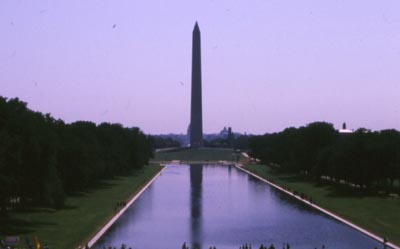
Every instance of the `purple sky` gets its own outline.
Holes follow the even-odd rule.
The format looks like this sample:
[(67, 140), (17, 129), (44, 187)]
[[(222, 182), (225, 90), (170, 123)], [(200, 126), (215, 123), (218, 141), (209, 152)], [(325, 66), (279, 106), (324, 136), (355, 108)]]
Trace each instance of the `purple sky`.
[(51, 114), (66, 121), (89, 120), (96, 122), (117, 122), (127, 126), (137, 126), (148, 133), (185, 133), (190, 117), (191, 40), (194, 23), (198, 20), (202, 36), (203, 104), (203, 126), (205, 132), (217, 132), (225, 126), (232, 126), (233, 130), (257, 134), (278, 131), (290, 126), (299, 126), (315, 121), (332, 122), (337, 128), (346, 120), (348, 128), (366, 127), (376, 130), (391, 128), (400, 129), (400, 1), (331, 0), (299, 1), (269, 0), (235, 1), (198, 1), (176, 0), (162, 1), (72, 0), (56, 1), (0, 0), (0, 96), (17, 97), (26, 102), (31, 109)]

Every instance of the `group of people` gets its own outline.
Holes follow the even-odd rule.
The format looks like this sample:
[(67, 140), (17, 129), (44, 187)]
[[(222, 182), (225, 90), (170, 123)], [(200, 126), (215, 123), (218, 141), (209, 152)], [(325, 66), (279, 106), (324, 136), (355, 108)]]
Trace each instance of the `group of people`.
[(119, 212), (122, 208), (126, 206), (127, 202), (125, 201), (118, 201), (115, 206), (114, 209), (114, 213), (115, 213)]
[[(274, 244), (272, 244), (268, 247), (263, 244), (261, 244), (259, 248), (260, 249), (275, 249), (275, 248)], [(253, 245), (245, 243), (247, 244), (242, 245), (240, 248), (241, 249), (252, 249), (252, 246)], [(283, 245), (283, 249), (290, 249), (290, 244), (288, 243), (284, 243)]]
[[(276, 248), (273, 243), (268, 247), (263, 244), (261, 244), (259, 248), (260, 249), (276, 249)], [(239, 249), (252, 249), (252, 245), (246, 243), (246, 244), (241, 245)], [(289, 243), (284, 243), (282, 249), (289, 249), (291, 248)], [(184, 249), (190, 249), (185, 242), (182, 246), (181, 248)], [(211, 249), (216, 249), (215, 245), (208, 248)], [(321, 249), (325, 249), (325, 245), (322, 245)], [(317, 249), (316, 247), (315, 249)]]
[(316, 204), (314, 199), (312, 197), (308, 196), (305, 194), (301, 192), (295, 191), (293, 191), (293, 192), (289, 190), (289, 191), (293, 193), (293, 195), (298, 196), (302, 199), (304, 200), (308, 200), (311, 204)]
[[(134, 249), (131, 247), (128, 248), (126, 244), (123, 244), (119, 247), (113, 246), (103, 247), (103, 249)], [(275, 244), (272, 244), (268, 247), (263, 244), (259, 245), (259, 249), (278, 249), (273, 245)], [(0, 249), (12, 249), (13, 247), (8, 246), (4, 245), (4, 242), (0, 240)], [(247, 243), (242, 245), (239, 249), (252, 249), (252, 245)], [(282, 249), (289, 249), (291, 248), (289, 243), (284, 243)], [(184, 249), (190, 249), (186, 242), (184, 242), (181, 248)], [(48, 245), (45, 244), (43, 247), (38, 248), (49, 249)], [(217, 249), (216, 246), (210, 246), (209, 249)], [(321, 249), (326, 249), (325, 245), (322, 245)], [(89, 247), (86, 243), (85, 249), (89, 249)], [(35, 247), (30, 246), (28, 248), (32, 249)], [(384, 248), (387, 248), (386, 244), (385, 246), (384, 244)], [(374, 249), (378, 249), (378, 247), (374, 247)], [(317, 249), (317, 247), (314, 248)]]
[(41, 245), (37, 237), (35, 235), (34, 240), (32, 245), (30, 238), (27, 236), (25, 237), (25, 241), (26, 247), (22, 245), (24, 243), (21, 241), (19, 236), (6, 236), (5, 240), (3, 242), (3, 239), (0, 239), (0, 249), (10, 249), (17, 248), (26, 249), (24, 248), (31, 249), (41, 249), (39, 248), (46, 249), (50, 249), (50, 248), (47, 244)]
[[(184, 242), (182, 246), (182, 249), (189, 249), (189, 248), (186, 244), (186, 242)], [(214, 246), (210, 246), (209, 249), (216, 249), (216, 247)]]

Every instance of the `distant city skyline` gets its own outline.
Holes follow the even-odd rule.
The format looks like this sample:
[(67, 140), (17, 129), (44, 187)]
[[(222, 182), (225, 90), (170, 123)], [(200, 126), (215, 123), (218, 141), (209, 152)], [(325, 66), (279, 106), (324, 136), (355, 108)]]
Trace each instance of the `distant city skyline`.
[(276, 0), (244, 2), (218, 1), (192, 2), (173, 0), (167, 2), (150, 0), (141, 2), (123, 1), (101, 2), (93, 0), (52, 1), (48, 0), (28, 1), (2, 0), (0, 4), (0, 95), (9, 98), (17, 97), (26, 102), (31, 109), (52, 115), (69, 123), (80, 120), (88, 120), (96, 123), (107, 122), (139, 127), (149, 134), (186, 133), (190, 112), (191, 44), (193, 25), (198, 20), (204, 38), (202, 42), (203, 133), (219, 132), (224, 126), (230, 126), (236, 132), (258, 134), (280, 131), (288, 127), (299, 127), (315, 121), (331, 122), (338, 130), (345, 121), (349, 129), (366, 128), (377, 130), (394, 128), (400, 131), (400, 76), (398, 69), (400, 62), (400, 1), (309, 1), (293, 2)]

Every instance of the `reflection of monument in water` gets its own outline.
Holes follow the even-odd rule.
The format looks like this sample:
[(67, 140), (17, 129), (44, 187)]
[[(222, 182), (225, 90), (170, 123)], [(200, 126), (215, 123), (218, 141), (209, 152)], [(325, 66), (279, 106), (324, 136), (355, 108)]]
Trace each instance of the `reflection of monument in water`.
[(203, 144), (203, 139), (202, 116), (202, 92), (201, 63), (201, 53), (200, 32), (198, 24), (196, 23), (193, 31), (192, 58), (192, 75), (191, 98), (191, 117), (189, 130), (190, 142), (190, 147), (201, 147)]
[(191, 210), (190, 211), (191, 238), (192, 244), (191, 249), (197, 249), (201, 248), (202, 234), (202, 185), (203, 165), (190, 165), (191, 200), (190, 205)]

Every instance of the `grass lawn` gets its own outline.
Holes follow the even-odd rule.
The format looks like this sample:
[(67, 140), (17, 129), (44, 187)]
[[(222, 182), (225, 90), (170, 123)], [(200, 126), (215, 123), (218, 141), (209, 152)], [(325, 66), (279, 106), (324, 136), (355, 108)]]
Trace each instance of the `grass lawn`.
[(159, 152), (155, 154), (155, 160), (162, 161), (180, 160), (183, 161), (215, 161), (224, 160), (229, 161), (233, 160), (233, 149), (217, 148), (185, 148), (183, 149), (166, 152)]
[(389, 240), (397, 245), (400, 245), (400, 198), (387, 197), (375, 195), (369, 195), (353, 192), (347, 188), (343, 188), (333, 185), (318, 185), (317, 183), (308, 181), (294, 175), (280, 174), (273, 170), (268, 166), (254, 165), (246, 165), (244, 168), (256, 174), (281, 186), (287, 188), (301, 192), (312, 198), (316, 204), (382, 237), (386, 236)]
[(19, 235), (22, 242), (21, 245), (25, 245), (25, 235), (27, 235), (33, 245), (33, 236), (37, 236), (41, 246), (48, 244), (50, 248), (63, 249), (69, 249), (74, 248), (79, 245), (84, 245), (114, 214), (114, 208), (117, 202), (123, 200), (127, 200), (134, 196), (152, 177), (162, 169), (159, 165), (150, 165), (139, 171), (133, 173), (132, 175), (124, 177), (117, 177), (114, 179), (101, 182), (97, 188), (90, 191), (70, 196), (66, 199), (66, 208), (58, 210), (43, 208), (36, 208), (26, 211), (22, 211), (10, 213), (9, 218), (0, 220), (0, 235)]

